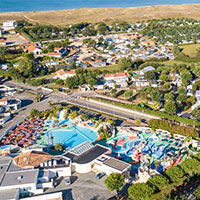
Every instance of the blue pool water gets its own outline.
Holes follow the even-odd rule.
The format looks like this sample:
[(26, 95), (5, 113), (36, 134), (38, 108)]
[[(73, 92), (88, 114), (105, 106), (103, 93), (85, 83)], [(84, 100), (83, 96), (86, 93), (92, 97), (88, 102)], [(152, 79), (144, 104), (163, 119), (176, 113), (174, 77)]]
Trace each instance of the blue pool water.
[(173, 4), (185, 4), (200, 3), (200, 0), (153, 0), (155, 1), (149, 0), (139, 0), (141, 1), (135, 0), (61, 0), (9, 0), (0, 0), (0, 12), (21, 11), (27, 11), (58, 10), (64, 9), (85, 8), (90, 8), (111, 7), (130, 7), (149, 6), (154, 5)]
[(13, 145), (8, 145), (0, 147), (0, 150), (7, 149), (5, 148), (10, 148), (11, 150), (12, 146)]
[[(51, 130), (48, 133), (47, 131), (47, 135), (49, 143), (51, 143), (50, 137), (53, 136), (54, 139), (53, 140), (54, 145), (58, 143), (60, 143), (66, 147), (73, 148), (77, 146), (86, 141), (92, 142), (97, 139), (97, 133), (92, 130), (88, 128), (80, 127), (76, 125), (73, 125), (73, 122), (69, 120), (66, 120), (61, 123), (60, 124), (60, 125), (64, 124), (68, 125), (68, 127), (59, 129)], [(71, 125), (73, 126), (70, 126)]]

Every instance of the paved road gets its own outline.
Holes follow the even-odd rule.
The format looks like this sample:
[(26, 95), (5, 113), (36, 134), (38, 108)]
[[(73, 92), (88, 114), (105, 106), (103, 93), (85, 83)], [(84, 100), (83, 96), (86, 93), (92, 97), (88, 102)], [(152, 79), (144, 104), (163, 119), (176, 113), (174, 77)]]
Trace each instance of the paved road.
[[(108, 106), (101, 106), (94, 103), (83, 100), (77, 98), (78, 96), (82, 96), (83, 93), (74, 92), (69, 95), (67, 95), (64, 93), (55, 93), (55, 92), (48, 95), (49, 99), (50, 100), (54, 102), (58, 102), (62, 101), (65, 102), (79, 106), (89, 109), (90, 109), (103, 113), (109, 114), (118, 117), (126, 119), (135, 120), (136, 118), (140, 118), (144, 122), (149, 119), (148, 117), (144, 117), (143, 114), (139, 115), (131, 113), (128, 113), (119, 109), (115, 109), (111, 108)], [(9, 81), (6, 85), (21, 88), (27, 89), (30, 91), (35, 92), (37, 88), (38, 87), (28, 86), (25, 84), (17, 83), (13, 81)], [(90, 96), (94, 93), (92, 92), (91, 92), (87, 94)]]
[(92, 102), (87, 102), (89, 101), (79, 99), (74, 96), (68, 96), (64, 94), (57, 93), (53, 93), (49, 95), (49, 99), (51, 99), (51, 101), (58, 102), (66, 102), (70, 104), (72, 104), (89, 109), (91, 109), (99, 112), (102, 113), (110, 114), (111, 115), (125, 119), (136, 120), (134, 119), (139, 118), (143, 120), (144, 121), (149, 120), (149, 118), (144, 117), (141, 112), (141, 115), (138, 115), (126, 112), (119, 109), (114, 109), (108, 106), (104, 106), (96, 104)]

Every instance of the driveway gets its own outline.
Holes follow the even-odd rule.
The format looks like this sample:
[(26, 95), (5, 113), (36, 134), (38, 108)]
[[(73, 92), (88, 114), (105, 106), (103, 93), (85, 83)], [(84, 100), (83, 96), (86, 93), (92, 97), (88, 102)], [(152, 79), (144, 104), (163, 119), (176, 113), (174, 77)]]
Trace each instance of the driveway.
[(116, 199), (112, 197), (116, 194), (113, 192), (107, 189), (104, 183), (105, 178), (106, 180), (106, 176), (105, 176), (100, 179), (96, 179), (96, 175), (94, 172), (92, 172), (85, 174), (80, 174), (74, 173), (72, 177), (71, 176), (72, 183), (69, 187), (64, 184), (64, 180), (63, 178), (57, 181), (59, 185), (56, 188), (45, 191), (46, 193), (58, 191), (62, 191), (63, 193), (63, 199), (66, 200), (99, 200)]

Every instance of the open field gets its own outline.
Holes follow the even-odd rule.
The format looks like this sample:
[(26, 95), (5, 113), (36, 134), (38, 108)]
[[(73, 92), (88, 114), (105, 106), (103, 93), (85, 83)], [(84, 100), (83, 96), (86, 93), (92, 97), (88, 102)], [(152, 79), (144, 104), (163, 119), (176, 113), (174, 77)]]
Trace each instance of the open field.
[(122, 71), (120, 70), (120, 66), (116, 64), (114, 65), (110, 65), (103, 67), (94, 67), (96, 68), (92, 67), (94, 68), (88, 68), (91, 70), (97, 70), (102, 71), (106, 70), (110, 72), (110, 73)]
[(192, 56), (190, 57), (195, 57), (198, 49), (200, 48), (200, 44), (190, 44), (186, 45), (180, 45), (180, 48), (184, 49), (181, 51), (183, 52), (187, 55)]
[(175, 18), (188, 17), (200, 20), (200, 4), (186, 4), (182, 5), (169, 5), (149, 6), (143, 7), (121, 8), (95, 8), (91, 9), (87, 8), (67, 10), (56, 11), (22, 12), (0, 13), (0, 22), (13, 19), (20, 20), (26, 20), (32, 23), (47, 24), (57, 25), (60, 26), (72, 23), (87, 22), (96, 22), (103, 21), (109, 23), (113, 21), (124, 20), (128, 22), (134, 22), (158, 18), (156, 19), (172, 17)]

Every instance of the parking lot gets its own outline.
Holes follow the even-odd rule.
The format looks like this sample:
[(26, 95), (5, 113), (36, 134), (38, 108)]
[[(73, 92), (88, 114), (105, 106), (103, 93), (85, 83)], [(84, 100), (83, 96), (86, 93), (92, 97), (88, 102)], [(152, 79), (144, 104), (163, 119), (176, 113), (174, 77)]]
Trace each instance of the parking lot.
[(106, 176), (102, 177), (101, 179), (97, 179), (96, 177), (96, 173), (92, 172), (85, 174), (78, 174), (74, 173), (71, 178), (72, 184), (68, 186), (65, 185), (64, 178), (58, 179), (58, 185), (53, 189), (49, 189), (45, 191), (46, 193), (58, 191), (63, 191), (63, 199), (66, 200), (99, 200), (116, 199), (112, 197), (115, 195), (115, 192), (111, 192), (111, 191), (107, 189), (104, 183)]

